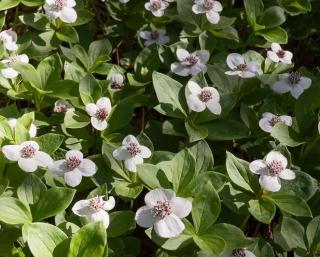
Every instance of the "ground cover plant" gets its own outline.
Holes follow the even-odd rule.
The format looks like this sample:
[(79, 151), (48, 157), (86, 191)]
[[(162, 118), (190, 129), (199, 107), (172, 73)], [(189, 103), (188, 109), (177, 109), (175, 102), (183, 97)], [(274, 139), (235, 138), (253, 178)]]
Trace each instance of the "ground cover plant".
[(320, 1), (312, 0), (92, 0), (0, 0), (0, 257), (136, 257), (311, 257), (320, 256), (320, 194), (319, 190), (320, 154), (320, 76), (319, 72), (320, 36)]

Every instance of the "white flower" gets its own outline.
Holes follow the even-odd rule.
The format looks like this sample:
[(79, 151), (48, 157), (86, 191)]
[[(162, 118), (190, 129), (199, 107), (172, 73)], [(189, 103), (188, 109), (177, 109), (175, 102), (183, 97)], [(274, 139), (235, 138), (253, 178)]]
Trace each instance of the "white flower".
[(169, 42), (169, 40), (170, 40), (168, 36), (166, 36), (166, 32), (163, 30), (158, 30), (154, 31), (142, 31), (139, 33), (140, 37), (146, 40), (143, 44), (147, 47), (155, 43), (158, 45), (163, 45)]
[(125, 85), (124, 84), (124, 78), (122, 74), (118, 73), (114, 74), (112, 74), (110, 78), (110, 89), (113, 90), (117, 90), (117, 91), (122, 89)]
[(17, 43), (16, 45), (17, 40), (17, 36), (16, 32), (15, 32), (11, 29), (7, 30), (5, 30), (0, 33), (0, 42), (2, 42), (5, 48), (9, 51), (16, 51), (18, 48)]
[(149, 2), (145, 3), (145, 9), (152, 12), (153, 15), (157, 17), (160, 17), (164, 15), (164, 11), (169, 5), (166, 1), (160, 0), (150, 0)]
[(190, 93), (191, 94), (187, 96), (187, 103), (190, 109), (196, 112), (201, 112), (205, 110), (207, 108), (213, 113), (217, 115), (221, 114), (221, 106), (219, 102), (220, 101), (220, 97), (219, 93), (215, 88), (211, 87), (207, 87), (201, 88), (197, 83), (193, 81), (189, 81), (187, 85), (187, 87)]
[(280, 178), (286, 180), (292, 180), (296, 177), (295, 173), (291, 170), (287, 168), (288, 163), (286, 157), (281, 154), (280, 152), (276, 151), (271, 151), (266, 156), (265, 160), (255, 160), (249, 164), (249, 169), (254, 173), (260, 175), (259, 182), (261, 186), (271, 192), (275, 192), (280, 190), (281, 186)]
[(74, 0), (46, 0), (46, 4), (44, 6), (45, 12), (48, 16), (49, 18), (53, 19), (60, 18), (63, 22), (68, 23), (72, 23), (76, 21), (77, 19), (77, 14), (73, 7), (77, 6), (76, 5), (76, 1)]
[(231, 251), (227, 251), (223, 253), (220, 257), (256, 257), (252, 252), (246, 249), (234, 249)]
[(18, 62), (29, 63), (29, 59), (27, 55), (23, 54), (21, 55), (14, 56), (8, 57), (8, 58), (1, 61), (2, 63), (6, 65), (7, 68), (5, 68), (1, 70), (1, 75), (2, 73), (3, 77), (11, 79), (17, 77), (19, 73), (20, 72), (18, 72), (12, 68), (11, 69), (11, 64)]
[[(33, 124), (30, 125), (29, 134), (31, 138), (36, 136), (37, 132), (37, 127)], [(17, 123), (17, 119), (13, 118), (8, 118), (8, 123), (12, 130), (14, 131)]]
[(73, 212), (77, 215), (82, 217), (86, 217), (91, 221), (93, 222), (102, 221), (106, 229), (109, 225), (109, 214), (106, 212), (114, 208), (115, 204), (115, 200), (112, 196), (106, 201), (103, 200), (103, 196), (96, 196), (96, 197), (89, 199), (85, 200), (81, 200), (75, 203), (72, 209)]
[(221, 12), (223, 8), (220, 2), (219, 1), (211, 0), (194, 0), (195, 4), (192, 7), (192, 11), (196, 14), (201, 14), (205, 13), (207, 18), (210, 23), (215, 24), (219, 23), (220, 19), (219, 11), (220, 12)]
[(18, 166), (23, 170), (27, 172), (33, 172), (37, 170), (38, 166), (43, 167), (49, 167), (53, 161), (51, 157), (46, 153), (39, 150), (39, 144), (34, 141), (26, 141), (19, 145), (7, 145), (2, 147), (2, 151), (7, 159), (18, 162)]
[(246, 63), (246, 62), (242, 55), (241, 55), (237, 53), (232, 53), (227, 56), (227, 64), (231, 71), (229, 71), (225, 72), (225, 74), (233, 76), (237, 75), (243, 78), (250, 78), (255, 77), (260, 66), (259, 64), (254, 62)]
[(178, 75), (182, 76), (195, 75), (201, 72), (207, 72), (207, 67), (206, 65), (209, 59), (210, 55), (208, 51), (206, 50), (199, 50), (192, 53), (190, 53), (186, 50), (184, 49), (178, 48), (176, 52), (177, 57), (180, 62), (175, 62), (171, 64), (171, 71)]
[(293, 55), (290, 51), (286, 51), (282, 49), (280, 45), (277, 43), (272, 43), (271, 46), (272, 51), (268, 51), (267, 54), (268, 58), (277, 63), (280, 62), (288, 64), (291, 64)]
[(123, 3), (127, 3), (131, 0), (119, 0), (119, 2)]
[(79, 151), (75, 150), (71, 150), (66, 153), (65, 159), (56, 161), (49, 167), (51, 171), (55, 174), (59, 176), (63, 176), (65, 181), (69, 186), (74, 187), (80, 184), (82, 179), (82, 176), (87, 177), (93, 176), (97, 172), (97, 168), (96, 164), (92, 161), (88, 159), (84, 159), (83, 154)]
[(273, 127), (278, 123), (281, 122), (288, 126), (292, 126), (292, 117), (285, 115), (280, 115), (282, 116), (276, 115), (275, 115), (269, 112), (265, 112), (264, 114), (263, 112), (262, 118), (259, 122), (259, 126), (263, 131), (271, 133)]
[(148, 158), (152, 155), (150, 149), (145, 146), (140, 145), (138, 141), (134, 136), (130, 135), (129, 135), (124, 138), (122, 142), (122, 146), (113, 151), (113, 155), (115, 159), (120, 160), (124, 160), (124, 163), (127, 170), (132, 172), (136, 172), (136, 165), (144, 163), (143, 162), (143, 158)]
[(91, 123), (94, 128), (100, 131), (105, 130), (108, 126), (106, 119), (112, 109), (110, 99), (107, 97), (102, 97), (95, 103), (97, 104), (91, 103), (87, 105), (86, 104), (86, 109), (87, 113), (91, 116)]
[(138, 225), (145, 228), (151, 227), (153, 226), (154, 230), (160, 237), (165, 238), (169, 238), (177, 236), (186, 228), (181, 220), (181, 219), (188, 216), (192, 209), (192, 203), (188, 200), (180, 197), (176, 197), (176, 195), (174, 191), (170, 189), (165, 189), (159, 188), (151, 191), (146, 194), (144, 199), (146, 205), (138, 209), (135, 216), (135, 219)]
[(64, 113), (72, 111), (75, 111), (75, 107), (74, 109), (73, 107), (68, 101), (64, 100), (58, 100), (55, 102), (54, 109), (53, 111), (59, 113)]
[(301, 94), (302, 94), (304, 90), (308, 89), (311, 85), (312, 84), (312, 80), (310, 78), (306, 77), (302, 77), (300, 73), (296, 71), (295, 72), (287, 73), (279, 75), (280, 80), (273, 84), (272, 87), (273, 91), (277, 93), (282, 94), (289, 92), (290, 92), (293, 97), (297, 99), (298, 99)]

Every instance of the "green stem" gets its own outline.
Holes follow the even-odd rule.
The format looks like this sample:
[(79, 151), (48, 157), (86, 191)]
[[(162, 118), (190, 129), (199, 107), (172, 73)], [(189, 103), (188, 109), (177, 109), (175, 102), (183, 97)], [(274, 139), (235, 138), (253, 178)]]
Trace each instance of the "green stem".
[(19, 6), (20, 5), (16, 6), (15, 11), (14, 23), (13, 27), (15, 28), (17, 26), (19, 14)]
[(243, 230), (244, 230), (249, 219), (251, 215), (249, 213), (244, 219), (240, 226), (240, 229)]

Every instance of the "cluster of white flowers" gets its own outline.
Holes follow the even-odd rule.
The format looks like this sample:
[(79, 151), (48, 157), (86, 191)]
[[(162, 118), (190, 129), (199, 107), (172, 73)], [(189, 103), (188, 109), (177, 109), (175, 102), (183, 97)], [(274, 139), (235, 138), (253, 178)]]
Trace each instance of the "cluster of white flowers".
[(169, 7), (169, 3), (172, 2), (176, 1), (174, 0), (149, 0), (149, 1), (145, 3), (145, 9), (151, 12), (154, 16), (159, 17), (160, 17), (164, 15), (164, 11)]
[(208, 51), (206, 50), (199, 50), (192, 53), (189, 53), (187, 50), (179, 48), (176, 51), (177, 59), (178, 57), (179, 62), (175, 62), (171, 64), (171, 71), (176, 74), (180, 76), (184, 76), (195, 75), (201, 72), (206, 73), (207, 71), (207, 67), (206, 65), (209, 59), (210, 55)]
[(186, 228), (181, 220), (181, 219), (186, 217), (190, 214), (192, 207), (192, 203), (188, 200), (181, 197), (177, 197), (174, 191), (170, 189), (156, 189), (149, 192), (145, 195), (145, 206), (139, 208), (136, 213), (135, 219), (138, 225), (145, 228), (152, 227), (159, 236), (163, 238), (169, 238), (177, 236)]
[(262, 116), (262, 119), (260, 119), (259, 124), (260, 128), (264, 131), (270, 133), (275, 125), (280, 122), (283, 123), (288, 126), (292, 126), (292, 117), (285, 115), (275, 115), (269, 112), (265, 112)]
[(52, 165), (48, 168), (56, 175), (59, 176), (63, 176), (66, 184), (72, 187), (78, 186), (81, 182), (82, 176), (86, 177), (90, 177), (94, 175), (97, 171), (97, 167), (95, 163), (88, 159), (84, 159), (83, 154), (79, 151), (75, 150), (71, 150), (66, 153), (64, 160), (54, 161)]
[(122, 146), (113, 151), (113, 155), (115, 159), (124, 161), (125, 167), (128, 171), (135, 172), (136, 172), (136, 165), (142, 164), (144, 158), (148, 158), (152, 155), (150, 149), (145, 146), (141, 145), (135, 137), (131, 135), (129, 135), (124, 138), (122, 142)]
[(219, 1), (213, 0), (195, 0), (194, 3), (195, 3), (192, 7), (192, 11), (196, 14), (206, 14), (206, 16), (209, 22), (213, 24), (215, 24), (219, 23), (220, 19), (220, 14), (219, 14), (223, 9), (222, 5)]
[(264, 160), (255, 160), (249, 164), (249, 169), (254, 173), (260, 175), (259, 182), (262, 187), (269, 191), (274, 192), (281, 190), (281, 184), (280, 179), (291, 180), (295, 179), (296, 175), (292, 170), (287, 168), (288, 164), (287, 158), (278, 151), (272, 151), (267, 154)]
[(210, 112), (217, 115), (221, 114), (221, 106), (219, 102), (220, 100), (220, 96), (218, 91), (213, 87), (205, 87), (201, 88), (197, 83), (193, 81), (189, 81), (187, 85), (187, 87), (190, 93), (187, 97), (187, 103), (190, 109), (196, 112), (201, 112), (208, 108)]
[(46, 14), (49, 18), (54, 20), (58, 18), (62, 21), (66, 23), (72, 23), (76, 21), (77, 19), (77, 14), (74, 8), (76, 5), (76, 1), (74, 0), (46, 0), (45, 3), (44, 7), (45, 11)]
[(18, 166), (25, 172), (33, 172), (37, 170), (38, 166), (46, 168), (52, 165), (53, 161), (51, 157), (46, 153), (39, 150), (39, 146), (37, 142), (33, 141), (26, 141), (19, 145), (6, 145), (2, 147), (2, 151), (6, 158), (9, 160), (18, 162)]
[(244, 78), (251, 78), (256, 76), (260, 66), (258, 63), (254, 62), (247, 63), (242, 55), (241, 55), (237, 53), (232, 53), (227, 56), (227, 60), (226, 60), (228, 67), (232, 70), (224, 73), (231, 76), (238, 76)]
[(112, 109), (111, 102), (109, 98), (107, 97), (102, 97), (96, 103), (90, 103), (86, 105), (86, 109), (87, 113), (91, 116), (91, 123), (94, 128), (100, 131), (105, 130), (108, 126), (106, 119), (110, 113)]
[(156, 30), (152, 31), (141, 31), (139, 34), (141, 38), (145, 39), (144, 45), (147, 47), (155, 43), (156, 44), (160, 46), (165, 44), (169, 42), (170, 40), (171, 39), (167, 36), (166, 35), (166, 31), (164, 30)]

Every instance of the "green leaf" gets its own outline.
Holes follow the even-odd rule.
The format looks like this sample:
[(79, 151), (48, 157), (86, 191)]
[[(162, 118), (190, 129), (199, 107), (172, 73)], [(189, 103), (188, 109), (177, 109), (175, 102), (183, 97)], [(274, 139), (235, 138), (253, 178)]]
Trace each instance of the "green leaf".
[(90, 44), (88, 53), (89, 55), (90, 61), (91, 66), (99, 56), (108, 55), (110, 54), (112, 50), (112, 46), (109, 40), (105, 38), (93, 42)]
[(40, 76), (41, 81), (41, 85), (43, 85), (43, 87), (47, 89), (47, 85), (49, 82), (53, 82), (53, 83), (58, 80), (60, 80), (60, 78), (62, 70), (62, 63), (59, 55), (57, 53), (46, 58), (40, 62), (37, 68), (37, 71)]
[(274, 239), (285, 251), (289, 251), (293, 249), (299, 248), (306, 249), (306, 247), (304, 241), (304, 227), (296, 220), (290, 217), (284, 216), (278, 225), (275, 227), (274, 232)]
[(108, 238), (111, 238), (121, 236), (125, 234), (134, 229), (135, 229), (136, 224), (135, 219), (135, 213), (131, 211), (116, 211), (118, 212), (114, 212), (110, 213), (110, 224), (107, 230), (108, 234)]
[(103, 141), (102, 146), (102, 151), (101, 151), (105, 161), (108, 167), (118, 174), (120, 177), (126, 179), (128, 182), (130, 179), (123, 169), (121, 162), (117, 161), (113, 156), (113, 152), (116, 148), (106, 141)]
[(89, 57), (86, 51), (81, 45), (78, 44), (73, 46), (72, 51), (73, 53), (79, 61), (83, 64), (84, 68), (88, 70), (89, 66)]
[(80, 229), (71, 240), (70, 247), (67, 257), (83, 257), (102, 256), (105, 250), (106, 244), (106, 231), (104, 226), (102, 222), (97, 222), (88, 224)]
[(227, 151), (227, 155), (226, 166), (227, 172), (232, 182), (236, 185), (240, 187), (251, 192), (253, 192), (257, 191), (257, 184), (258, 186), (257, 178), (249, 169), (249, 163), (236, 157), (232, 154), (228, 152)]
[(195, 176), (197, 176), (197, 172), (195, 168), (195, 159), (194, 157), (188, 149), (186, 149), (181, 151), (173, 158), (171, 162), (172, 178), (172, 182), (174, 191), (179, 195), (186, 196), (188, 196), (190, 192), (184, 190), (186, 189), (188, 185)]
[(193, 238), (195, 243), (197, 244), (200, 249), (209, 254), (210, 257), (219, 257), (224, 250), (225, 246), (225, 241), (219, 237), (214, 235), (209, 235), (211, 234), (207, 235), (195, 236)]
[(262, 36), (264, 38), (269, 42), (273, 42), (281, 44), (287, 44), (288, 40), (288, 36), (286, 31), (283, 29), (279, 27), (275, 27), (277, 28), (273, 28), (256, 31), (256, 35)]
[(292, 147), (295, 147), (304, 143), (299, 135), (290, 127), (281, 122), (278, 122), (273, 128), (271, 134), (271, 136), (280, 141), (281, 144)]
[(306, 229), (306, 236), (308, 243), (308, 248), (311, 253), (313, 253), (317, 247), (320, 241), (320, 216), (318, 216), (316, 217), (310, 221)]
[(265, 10), (260, 20), (260, 23), (268, 28), (271, 28), (279, 26), (285, 22), (286, 21), (286, 17), (282, 8), (278, 6), (271, 6)]
[(22, 224), (29, 223), (32, 221), (32, 217), (30, 212), (28, 208), (19, 200), (15, 198), (11, 197), (0, 197), (0, 207), (1, 205), (0, 212), (0, 220), (8, 224)]
[(101, 97), (102, 93), (101, 87), (99, 83), (97, 81), (92, 74), (88, 73), (84, 78), (82, 78), (80, 82), (79, 89), (81, 99), (85, 105), (89, 104), (90, 103), (96, 103), (97, 100)]
[(221, 238), (226, 242), (227, 246), (228, 249), (243, 248), (245, 248), (252, 243), (252, 240), (246, 237), (241, 229), (233, 225), (225, 223), (220, 223), (213, 226), (208, 234), (213, 234)]
[(195, 158), (196, 160), (196, 171), (200, 173), (201, 172), (207, 171), (214, 166), (214, 161), (212, 152), (208, 143), (204, 140), (198, 142), (191, 147), (189, 149)]
[(35, 139), (35, 141), (39, 144), (41, 151), (43, 151), (51, 155), (57, 151), (63, 142), (63, 141), (65, 137), (62, 135), (50, 133), (47, 133)]
[(67, 188), (57, 187), (55, 188), (51, 188), (44, 193), (40, 198), (39, 202), (37, 203), (33, 212), (35, 220), (40, 221), (50, 217), (54, 216), (60, 212), (64, 211), (70, 204), (72, 201), (75, 194), (76, 190)]
[(184, 93), (183, 85), (169, 77), (163, 74), (154, 71), (153, 76), (153, 83), (154, 87), (158, 100), (161, 104), (168, 104), (172, 105), (173, 108), (177, 109), (181, 112), (182, 116), (186, 116), (186, 111), (184, 110), (187, 110), (186, 105)]
[(93, 13), (86, 9), (78, 9), (77, 11), (77, 15), (78, 15), (77, 19), (74, 23), (70, 23), (67, 25), (72, 26), (80, 26), (85, 24), (91, 21), (94, 16), (95, 16), (94, 13)]
[(6, 10), (14, 7), (18, 5), (20, 1), (21, 0), (1, 0), (0, 5), (0, 11)]
[(142, 191), (143, 190), (143, 186), (139, 184), (135, 183), (121, 182), (117, 182), (114, 187), (114, 189), (116, 193), (118, 196), (130, 199), (134, 199), (137, 198)]
[(192, 241), (192, 236), (190, 235), (184, 234), (184, 232), (181, 234), (175, 237), (171, 238), (168, 239), (159, 237), (152, 228), (148, 228), (150, 229), (145, 230), (146, 235), (156, 244), (162, 248), (168, 250), (173, 251), (183, 247), (191, 243)]
[(71, 43), (78, 43), (79, 41), (79, 37), (77, 32), (76, 29), (70, 26), (62, 26), (57, 32), (56, 30), (56, 35), (58, 39), (64, 42)]
[(242, 123), (238, 121), (230, 119), (218, 119), (220, 120), (216, 120), (209, 123), (201, 124), (204, 126), (210, 131), (207, 138), (209, 140), (232, 140), (236, 139), (247, 138), (249, 135), (249, 131), (247, 127)]
[(68, 237), (63, 232), (55, 226), (47, 223), (31, 223), (30, 225), (24, 226), (24, 231), (26, 231), (26, 236), (29, 247), (34, 257), (53, 257), (53, 252), (57, 245), (58, 245)]
[(17, 189), (17, 193), (18, 197), (23, 203), (28, 204), (33, 204), (37, 203), (41, 196), (46, 190), (46, 188), (45, 184), (41, 181), (39, 177), (33, 174), (28, 174), (25, 178), (22, 183)]
[(39, 92), (41, 92), (41, 89), (44, 88), (44, 85), (42, 85), (40, 77), (36, 70), (31, 64), (19, 62), (15, 62), (17, 63), (13, 63), (12, 66), (15, 70), (21, 73), (23, 80), (30, 83), (34, 88), (39, 89)]
[(139, 178), (143, 183), (145, 185), (150, 189), (161, 188), (170, 188), (170, 183), (167, 178), (165, 173), (162, 170), (155, 166), (150, 164), (141, 164), (143, 165), (138, 165), (137, 170), (137, 171)]
[(189, 140), (191, 143), (197, 141), (204, 139), (208, 136), (208, 130), (206, 127), (198, 125), (196, 125), (192, 122), (189, 119), (186, 123), (185, 121), (185, 127), (187, 132), (189, 136)]
[(262, 14), (264, 6), (262, 0), (246, 0), (242, 1), (244, 2), (245, 9), (248, 21), (252, 27), (256, 30), (256, 19)]
[(67, 112), (65, 115), (64, 119), (64, 123), (66, 128), (74, 129), (86, 127), (90, 122), (90, 120), (89, 116), (86, 115), (81, 112), (76, 111), (74, 112)]
[(220, 201), (219, 197), (214, 188), (211, 182), (207, 182), (203, 187), (196, 195), (193, 200), (192, 205), (192, 217), (194, 226), (196, 231), (198, 235), (204, 234), (211, 226), (215, 222), (219, 215), (221, 207)]
[(266, 196), (266, 199), (267, 198), (273, 202), (282, 210), (291, 214), (295, 216), (307, 217), (311, 217), (312, 215), (311, 211), (308, 205), (305, 200), (298, 196), (293, 193), (287, 192), (277, 192)]
[(253, 216), (259, 221), (266, 224), (270, 224), (272, 220), (274, 217), (276, 211), (276, 207), (273, 202), (270, 201), (270, 200), (263, 198), (261, 198), (257, 200), (253, 199), (248, 202), (249, 206), (249, 208), (248, 209), (252, 216)]
[(27, 14), (26, 14), (19, 16), (20, 21), (26, 25), (31, 27), (35, 29), (45, 31), (51, 28), (52, 28), (52, 26), (47, 16), (41, 13), (29, 13)]

